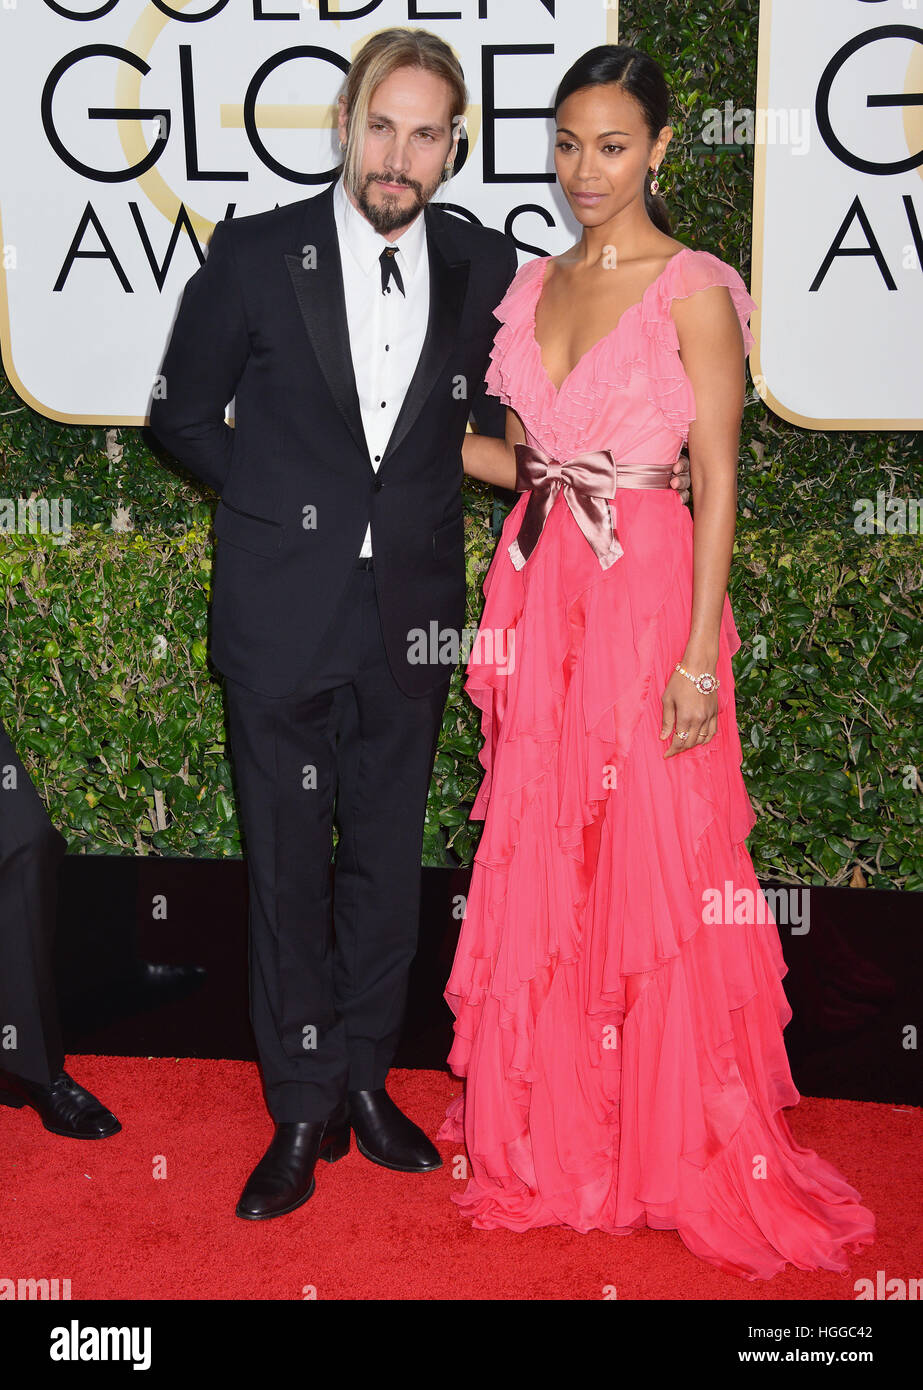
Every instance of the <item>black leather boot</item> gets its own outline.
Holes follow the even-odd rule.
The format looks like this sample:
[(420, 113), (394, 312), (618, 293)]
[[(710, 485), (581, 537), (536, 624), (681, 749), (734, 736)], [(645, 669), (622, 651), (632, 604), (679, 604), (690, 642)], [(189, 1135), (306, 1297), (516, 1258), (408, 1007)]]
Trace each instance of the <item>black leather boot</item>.
[(314, 1168), (319, 1157), (331, 1163), (349, 1153), (350, 1133), (344, 1106), (326, 1121), (312, 1122), (280, 1122), (264, 1155), (251, 1174), (236, 1208), (236, 1215), (244, 1219), (263, 1220), (289, 1213), (307, 1202), (315, 1189)]
[(431, 1171), (442, 1166), (441, 1156), (422, 1130), (400, 1111), (385, 1090), (348, 1091), (347, 1098), (350, 1124), (356, 1135), (357, 1145), (363, 1156), (380, 1165), (399, 1172), (422, 1172)]

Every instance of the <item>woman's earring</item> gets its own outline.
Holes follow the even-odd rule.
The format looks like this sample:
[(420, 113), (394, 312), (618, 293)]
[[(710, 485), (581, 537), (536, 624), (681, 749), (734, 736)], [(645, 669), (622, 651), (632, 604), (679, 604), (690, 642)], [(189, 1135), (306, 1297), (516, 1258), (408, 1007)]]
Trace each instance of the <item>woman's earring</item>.
[(650, 192), (652, 196), (657, 195), (660, 190), (660, 185), (659, 180), (657, 177), (657, 171), (656, 169), (652, 171), (654, 173), (654, 177), (651, 182), (650, 187)]

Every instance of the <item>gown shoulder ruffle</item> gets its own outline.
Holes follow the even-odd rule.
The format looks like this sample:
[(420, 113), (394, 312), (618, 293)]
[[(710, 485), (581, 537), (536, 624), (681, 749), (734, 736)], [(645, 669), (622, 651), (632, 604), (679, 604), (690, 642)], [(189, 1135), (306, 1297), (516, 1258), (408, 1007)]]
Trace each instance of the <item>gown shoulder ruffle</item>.
[(686, 437), (696, 411), (692, 387), (679, 359), (679, 339), (670, 307), (673, 299), (684, 299), (699, 291), (723, 285), (728, 291), (741, 323), (744, 355), (748, 356), (755, 342), (748, 320), (757, 307), (738, 272), (712, 253), (685, 248), (671, 259), (663, 273), (647, 290), (638, 305), (625, 314), (617, 332), (595, 346), (565, 383), (569, 390), (556, 393), (541, 367), (541, 356), (534, 339), (534, 308), (541, 292), (547, 258), (537, 258), (521, 266), (493, 315), (500, 321), (485, 378), (488, 391), (522, 416), (539, 419), (551, 409), (555, 434), (570, 430), (579, 440), (587, 431), (588, 411), (598, 410), (600, 392), (624, 390), (635, 377), (645, 381), (645, 399), (664, 425)]

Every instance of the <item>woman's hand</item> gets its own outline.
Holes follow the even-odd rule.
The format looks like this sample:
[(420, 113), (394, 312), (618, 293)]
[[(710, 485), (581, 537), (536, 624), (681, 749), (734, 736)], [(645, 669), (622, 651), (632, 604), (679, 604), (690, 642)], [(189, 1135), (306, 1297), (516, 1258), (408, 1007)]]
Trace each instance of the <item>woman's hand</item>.
[[(660, 737), (662, 741), (674, 733), (664, 757), (668, 758), (683, 751), (706, 744), (713, 738), (717, 729), (718, 700), (717, 691), (707, 695), (701, 694), (687, 677), (678, 672), (673, 672), (662, 697), (663, 721)], [(677, 736), (681, 733), (686, 733), (688, 737), (681, 739)]]

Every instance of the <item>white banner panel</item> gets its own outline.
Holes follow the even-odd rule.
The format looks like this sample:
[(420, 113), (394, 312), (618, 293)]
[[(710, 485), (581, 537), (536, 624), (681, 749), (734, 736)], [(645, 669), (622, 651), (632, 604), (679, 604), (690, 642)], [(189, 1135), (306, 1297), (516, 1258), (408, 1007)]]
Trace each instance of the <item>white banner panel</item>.
[(756, 141), (752, 294), (761, 308), (753, 322), (757, 343), (750, 364), (758, 390), (769, 406), (784, 419), (810, 428), (903, 429), (923, 427), (923, 375), (920, 350), (923, 300), (923, 0), (762, 0)]
[(467, 124), (470, 142), (464, 166), (436, 198), (514, 236), (525, 255), (555, 254), (573, 243), (579, 230), (554, 180), (550, 100), (563, 73), (587, 48), (617, 40), (617, 4), (591, 0), (297, 0), (0, 0), (0, 105), (4, 134), (0, 154), (0, 241), (3, 247), (0, 329), (4, 367), (18, 394), (43, 413), (60, 421), (145, 424), (153, 383), (183, 285), (199, 264), (197, 252), (221, 217), (256, 212), (316, 194), (331, 183), (339, 154), (335, 133), (335, 99), (351, 59), (370, 34), (391, 26), (423, 27), (444, 37), (461, 59), (471, 95)]

